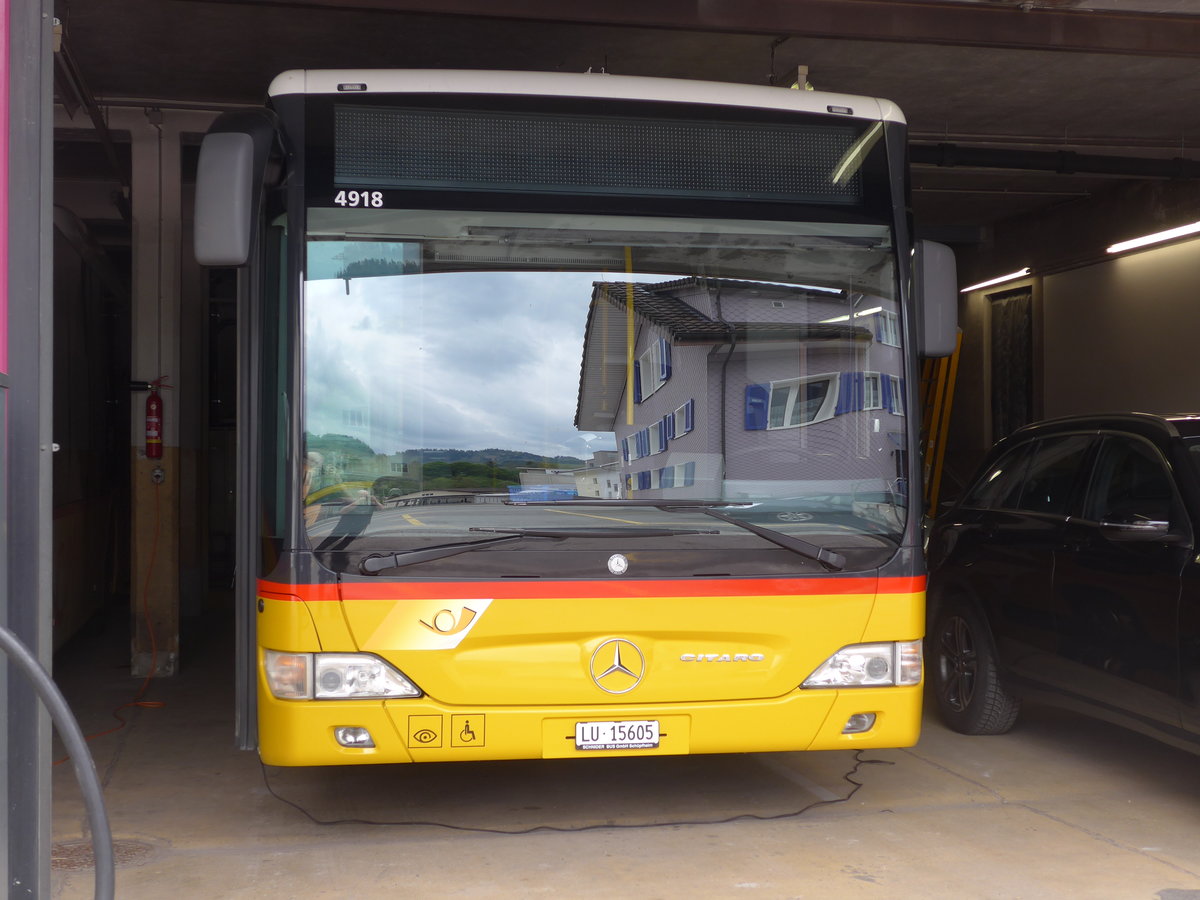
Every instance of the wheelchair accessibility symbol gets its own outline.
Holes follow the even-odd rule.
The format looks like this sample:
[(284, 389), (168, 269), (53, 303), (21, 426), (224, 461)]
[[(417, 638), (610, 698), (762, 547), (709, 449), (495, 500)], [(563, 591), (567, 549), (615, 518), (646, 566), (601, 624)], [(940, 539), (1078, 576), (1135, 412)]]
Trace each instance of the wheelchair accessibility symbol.
[(485, 719), (483, 715), (452, 715), (451, 742), (451, 747), (479, 747), (484, 746), (484, 736)]

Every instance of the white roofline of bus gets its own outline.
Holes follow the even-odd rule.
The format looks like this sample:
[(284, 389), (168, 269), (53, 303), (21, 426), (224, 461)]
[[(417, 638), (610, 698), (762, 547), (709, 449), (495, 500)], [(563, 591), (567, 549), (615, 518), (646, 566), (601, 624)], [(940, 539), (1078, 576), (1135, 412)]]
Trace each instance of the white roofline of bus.
[(526, 72), (478, 70), (331, 69), (327, 70), (289, 70), (274, 78), (267, 92), (270, 97), (292, 94), (338, 94), (338, 84), (364, 84), (363, 93), (440, 93), (513, 94), (668, 101), (824, 113), (830, 113), (829, 107), (849, 108), (853, 118), (905, 123), (904, 115), (893, 102), (864, 96), (731, 83), (593, 73)]

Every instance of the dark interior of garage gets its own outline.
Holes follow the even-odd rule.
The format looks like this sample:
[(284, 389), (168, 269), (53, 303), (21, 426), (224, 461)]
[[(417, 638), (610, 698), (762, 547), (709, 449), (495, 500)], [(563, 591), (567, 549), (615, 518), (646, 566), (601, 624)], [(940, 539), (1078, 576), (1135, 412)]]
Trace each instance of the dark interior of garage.
[[(181, 240), (203, 121), (222, 110), (256, 105), (274, 74), (297, 67), (516, 68), (583, 71), (790, 85), (802, 68), (815, 88), (897, 101), (910, 122), (914, 220), (919, 234), (954, 247), (963, 284), (1027, 266), (1044, 276), (1099, 264), (1113, 241), (1185, 219), (1195, 200), (1200, 125), (1175, 108), (1197, 77), (1187, 37), (1200, 21), (1152, 3), (1077, 10), (1050, 5), (1022, 12), (1016, 3), (909, 3), (904, 18), (880, 3), (804, 4), (814, 15), (744, 10), (734, 3), (701, 12), (684, 4), (668, 13), (551, 15), (537, 3), (512, 4), (503, 16), (483, 16), (467, 2), (452, 10), (397, 3), (247, 2), (98, 3), (76, 0), (56, 8), (55, 96), (56, 310), (56, 416), (55, 551), (90, 563), (61, 574), (55, 591), (56, 647), (113, 598), (124, 604), (131, 593), (129, 474), (117, 456), (146, 394), (134, 388), (164, 374), (186, 383), (165, 397), (178, 410), (182, 473), (177, 541), (181, 620), (223, 610), (232, 562), (231, 443), (234, 311), (229, 273), (202, 271)], [(133, 131), (161, 142), (166, 121), (187, 117), (168, 131), (177, 142), (178, 171), (157, 174), (179, 194), (180, 220), (169, 252), (180, 268), (164, 286), (176, 291), (187, 336), (168, 333), (180, 372), (135, 371), (129, 342), (135, 281), (163, 275), (161, 259), (149, 276), (134, 269), (134, 231), (165, 223), (138, 223), (133, 208)], [(988, 423), (953, 416), (943, 499), (951, 499), (997, 432)], [(978, 330), (965, 329), (960, 397), (984, 390)], [(1040, 362), (1029, 362), (1030, 417), (1045, 413)], [(332, 45), (330, 35), (359, 35), (350, 52)], [(102, 546), (85, 537), (99, 530), (110, 537)]]

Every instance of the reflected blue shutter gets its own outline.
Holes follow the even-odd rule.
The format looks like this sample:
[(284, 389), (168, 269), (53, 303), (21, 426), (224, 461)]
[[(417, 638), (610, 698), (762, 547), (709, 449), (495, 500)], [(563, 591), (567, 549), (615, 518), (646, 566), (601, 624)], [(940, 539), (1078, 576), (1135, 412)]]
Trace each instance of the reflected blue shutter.
[(689, 399), (685, 405), (685, 412), (684, 417), (685, 423), (684, 432), (689, 434), (694, 428), (694, 399)]
[(628, 462), (630, 458), (628, 438), (624, 438), (621, 443), (623, 461)]
[(691, 462), (685, 463), (683, 467), (683, 487), (691, 486), (694, 484), (696, 463), (692, 460)]
[(853, 409), (854, 377), (854, 373), (848, 372), (842, 372), (839, 377), (838, 388), (838, 396), (834, 414), (837, 415), (842, 415), (849, 412)]
[(659, 338), (660, 364), (659, 380), (663, 382), (667, 381), (671, 375), (671, 344), (665, 339)]
[(675, 466), (667, 466), (661, 470), (660, 479), (661, 488), (670, 488), (674, 487), (674, 478)]
[(673, 415), (669, 414), (663, 416), (659, 430), (658, 451), (664, 451), (667, 449), (668, 433), (673, 421)]
[(638, 483), (638, 490), (646, 490), (650, 488), (651, 484), (651, 474), (649, 470), (648, 470), (637, 473)]
[(766, 430), (768, 419), (767, 419), (770, 388), (768, 384), (750, 384), (745, 387), (745, 430)]
[(634, 402), (640, 404), (642, 401), (642, 389), (641, 382), (640, 361), (634, 359), (633, 366), (633, 384)]
[(677, 438), (675, 423), (676, 416), (672, 413), (664, 416), (663, 421), (663, 426), (666, 437), (670, 440)]
[(864, 409), (866, 404), (865, 395), (865, 372), (856, 372), (854, 377), (855, 389), (855, 401), (854, 410), (859, 411)]

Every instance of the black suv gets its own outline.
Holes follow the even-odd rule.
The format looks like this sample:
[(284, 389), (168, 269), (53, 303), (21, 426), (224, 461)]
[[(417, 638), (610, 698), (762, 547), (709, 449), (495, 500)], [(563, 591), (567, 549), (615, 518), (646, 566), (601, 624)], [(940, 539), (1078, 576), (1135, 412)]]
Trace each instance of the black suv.
[(1200, 565), (1196, 543), (1200, 520), (1200, 416), (1117, 414), (1058, 419), (1025, 427), (995, 445), (965, 496), (935, 522), (930, 533), (929, 631), (926, 644), (933, 687), (943, 718), (952, 729), (969, 734), (998, 734), (1013, 726), (1023, 696), (1076, 709), (1194, 750), (1200, 745)]

